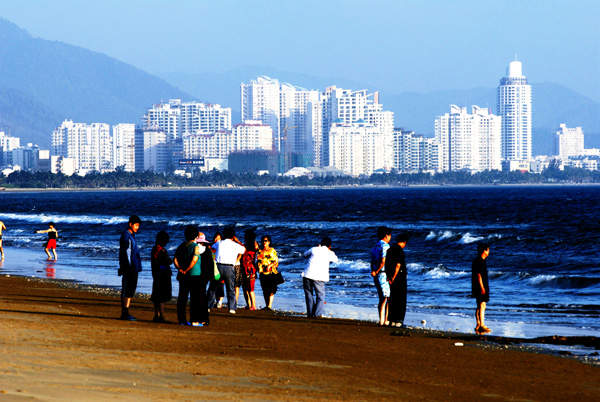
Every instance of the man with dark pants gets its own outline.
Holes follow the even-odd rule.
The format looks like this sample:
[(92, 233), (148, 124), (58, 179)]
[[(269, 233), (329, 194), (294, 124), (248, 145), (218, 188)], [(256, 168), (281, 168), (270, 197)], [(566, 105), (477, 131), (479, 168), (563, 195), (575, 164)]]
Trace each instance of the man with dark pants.
[(139, 229), (141, 222), (140, 217), (133, 215), (129, 218), (128, 229), (122, 233), (120, 240), (119, 259), (119, 263), (120, 267), (118, 271), (119, 276), (122, 276), (122, 288), (121, 301), (122, 311), (120, 319), (130, 321), (136, 321), (136, 318), (130, 315), (129, 310), (131, 299), (134, 295), (137, 287), (138, 277), (139, 272), (142, 270), (140, 252), (135, 238), (135, 234)]
[[(215, 258), (220, 275), (224, 279), (226, 287), (229, 313), (235, 314), (237, 307), (237, 301), (235, 297), (235, 271), (234, 266), (245, 252), (245, 247), (235, 236), (235, 231), (231, 228), (226, 228), (223, 232), (223, 240), (217, 242), (212, 246), (216, 253)], [(212, 306), (215, 300), (216, 286), (213, 280), (209, 289), (208, 300), (208, 306)]]
[[(303, 281), (303, 286), (307, 308), (307, 317), (322, 317), (324, 312), (325, 283), (329, 281), (329, 264), (338, 262), (338, 258), (331, 249), (332, 242), (330, 238), (325, 236), (322, 240), (319, 246), (313, 247), (303, 254), (305, 258), (308, 258), (307, 266), (302, 273)], [(317, 299), (313, 302), (313, 290)]]
[(404, 249), (409, 238), (408, 234), (398, 234), (396, 237), (396, 243), (392, 245), (387, 252), (385, 264), (385, 268), (390, 286), (390, 296), (388, 302), (388, 319), (390, 322), (390, 326), (403, 327), (406, 312), (407, 294), (407, 270), (403, 248)]
[(472, 264), (472, 295), (476, 300), (477, 304), (476, 315), (476, 319), (477, 325), (475, 329), (476, 333), (481, 334), (490, 333), (491, 329), (485, 326), (484, 320), (485, 316), (486, 303), (489, 302), (489, 289), (488, 274), (486, 260), (490, 253), (488, 244), (482, 243), (477, 245), (477, 255)]

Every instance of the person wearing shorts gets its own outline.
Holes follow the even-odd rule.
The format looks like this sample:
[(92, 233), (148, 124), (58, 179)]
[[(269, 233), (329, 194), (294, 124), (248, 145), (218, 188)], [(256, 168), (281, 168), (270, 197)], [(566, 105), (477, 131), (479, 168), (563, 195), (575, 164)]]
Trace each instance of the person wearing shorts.
[(387, 302), (390, 295), (390, 287), (385, 270), (385, 263), (387, 251), (390, 247), (389, 242), (391, 239), (391, 229), (385, 226), (378, 227), (377, 235), (379, 240), (375, 247), (371, 251), (371, 275), (374, 279), (375, 286), (377, 290), (379, 299), (378, 307), (379, 317), (380, 317), (379, 324), (380, 326), (389, 325), (389, 321), (387, 319), (387, 313), (388, 309)]
[(122, 310), (120, 320), (136, 321), (136, 318), (130, 315), (129, 310), (131, 300), (135, 293), (137, 286), (139, 273), (142, 269), (140, 253), (135, 236), (135, 234), (139, 229), (141, 222), (140, 217), (133, 215), (129, 218), (128, 229), (123, 232), (120, 239), (119, 258), (119, 269), (118, 273), (122, 278), (122, 283), (121, 304)]
[(45, 247), (45, 251), (48, 257), (46, 261), (52, 261), (52, 256), (50, 252), (51, 249), (54, 256), (54, 260), (57, 261), (56, 244), (56, 240), (58, 237), (58, 233), (55, 227), (54, 222), (49, 222), (49, 228), (45, 230), (39, 230), (34, 233), (48, 233), (48, 240)]

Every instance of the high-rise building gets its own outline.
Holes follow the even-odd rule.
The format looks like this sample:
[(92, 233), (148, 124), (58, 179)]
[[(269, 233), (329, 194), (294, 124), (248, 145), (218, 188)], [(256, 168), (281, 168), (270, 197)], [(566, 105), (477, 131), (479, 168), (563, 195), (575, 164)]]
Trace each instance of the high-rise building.
[(200, 102), (182, 102), (181, 99), (172, 99), (167, 102), (163, 102), (153, 105), (143, 117), (144, 127), (151, 129), (161, 128), (166, 134), (169, 141), (180, 138), (184, 135), (202, 132), (208, 133), (223, 130), (231, 130), (231, 108), (224, 108), (217, 104), (212, 104)]
[(532, 99), (531, 86), (527, 84), (527, 79), (522, 73), (522, 64), (518, 61), (512, 61), (507, 68), (507, 76), (502, 78), (498, 90), (498, 115), (502, 120), (502, 160), (529, 160), (532, 156)]
[(581, 127), (569, 128), (564, 124), (560, 124), (559, 129), (556, 133), (554, 139), (554, 155), (555, 155), (564, 160), (572, 156), (580, 156), (584, 154), (584, 134)]
[(391, 146), (386, 135), (381, 133), (380, 128), (375, 126), (364, 123), (347, 124), (342, 122), (332, 123), (328, 136), (329, 140), (328, 148), (329, 152), (328, 158), (329, 165), (338, 169), (352, 176), (369, 175), (379, 170), (389, 170), (390, 166), (385, 164), (386, 160), (384, 156)]
[(6, 134), (0, 131), (0, 166), (4, 166), (11, 165), (15, 164), (12, 159), (12, 151), (20, 147), (20, 137), (14, 137)]
[(112, 137), (110, 133), (110, 125), (103, 123), (94, 123), (90, 124), (80, 123), (75, 123), (71, 120), (65, 120), (61, 125), (53, 131), (52, 138), (52, 155), (67, 158), (73, 158), (76, 172), (83, 175), (90, 172), (101, 172), (112, 171), (114, 167), (113, 150)]
[(113, 134), (113, 142), (114, 168), (123, 167), (123, 171), (131, 172), (135, 172), (135, 125), (123, 123), (113, 126), (112, 130)]
[(169, 159), (167, 143), (167, 133), (161, 129), (135, 128), (135, 171), (144, 171), (165, 172)]
[(435, 121), (435, 137), (440, 146), (440, 170), (449, 171), (468, 169), (473, 171), (492, 170), (501, 170), (501, 117), (491, 114), (488, 109), (472, 106), (472, 114), (468, 114), (466, 106), (462, 108), (451, 104), (451, 113), (447, 113), (443, 116), (438, 116)]
[(406, 131), (400, 128), (395, 128), (393, 138), (393, 167), (400, 173), (437, 172), (440, 166), (439, 155), (439, 144), (435, 138), (428, 138), (421, 134), (416, 134), (411, 131)]
[(232, 131), (218, 131), (207, 134), (201, 133), (193, 135), (187, 135), (183, 137), (183, 154), (185, 159), (193, 159), (202, 157), (207, 158), (215, 158), (226, 159), (230, 153), (235, 152), (260, 150), (267, 151), (271, 151), (273, 138), (271, 127), (258, 121), (249, 120), (242, 124), (238, 124), (233, 127)]
[(290, 154), (294, 153), (312, 156), (313, 130), (316, 127), (307, 120), (308, 109), (316, 106), (319, 98), (318, 90), (308, 90), (264, 76), (260, 76), (255, 80), (241, 84), (241, 107), (242, 121), (251, 120), (257, 120), (271, 127), (273, 134), (273, 150)]
[(329, 134), (333, 124), (341, 123), (346, 125), (357, 124), (366, 124), (374, 127), (383, 135), (383, 140), (388, 144), (380, 155), (382, 159), (381, 164), (385, 169), (391, 169), (392, 165), (393, 152), (392, 147), (394, 122), (393, 117), (393, 112), (385, 111), (379, 101), (379, 93), (368, 94), (367, 90), (353, 91), (332, 86), (320, 93), (318, 108), (309, 107), (309, 124), (319, 123), (313, 134), (313, 139), (320, 139), (320, 143), (314, 142), (314, 153), (321, 162), (316, 166), (333, 166), (329, 160), (330, 150)]

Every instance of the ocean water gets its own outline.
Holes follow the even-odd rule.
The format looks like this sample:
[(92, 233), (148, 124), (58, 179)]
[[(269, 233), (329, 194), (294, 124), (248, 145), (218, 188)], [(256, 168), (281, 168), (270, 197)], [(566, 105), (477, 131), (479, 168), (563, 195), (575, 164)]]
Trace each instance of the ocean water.
[[(234, 226), (240, 238), (246, 228), (255, 228), (259, 235), (270, 234), (280, 258), (280, 269), (286, 279), (276, 296), (276, 305), (303, 312), (301, 272), (305, 264), (302, 253), (328, 234), (333, 240), (333, 248), (341, 261), (331, 268), (326, 298), (328, 314), (353, 318), (376, 317), (377, 296), (369, 271), (369, 251), (376, 243), (376, 228), (381, 225), (391, 226), (394, 235), (405, 231), (411, 236), (405, 250), (409, 274), (408, 315), (459, 319), (473, 321), (475, 302), (470, 296), (470, 269), (478, 241), (492, 245), (488, 265), (490, 275), (491, 298), (486, 315), (488, 320), (509, 324), (546, 325), (553, 328), (564, 328), (564, 333), (595, 334), (600, 328), (600, 232), (599, 213), (600, 186), (571, 186), (515, 187), (495, 186), (491, 187), (433, 187), (322, 189), (234, 189), (196, 190), (0, 193), (0, 218), (9, 229), (3, 234), (7, 257), (1, 269), (6, 272), (71, 279), (93, 284), (119, 286), (117, 273), (118, 240), (131, 214), (138, 214), (144, 221), (137, 238), (142, 248), (144, 267), (138, 290), (150, 294), (151, 282), (149, 255), (157, 232), (164, 229), (171, 234), (170, 254), (182, 240), (185, 225), (195, 224), (210, 237), (227, 226)], [(45, 235), (36, 235), (33, 231), (46, 228), (49, 221), (54, 221), (59, 232), (59, 262), (46, 264), (43, 251)], [(39, 250), (39, 263), (11, 265), (10, 248)], [(263, 305), (258, 283), (257, 300)], [(366, 316), (355, 312), (368, 311)]]

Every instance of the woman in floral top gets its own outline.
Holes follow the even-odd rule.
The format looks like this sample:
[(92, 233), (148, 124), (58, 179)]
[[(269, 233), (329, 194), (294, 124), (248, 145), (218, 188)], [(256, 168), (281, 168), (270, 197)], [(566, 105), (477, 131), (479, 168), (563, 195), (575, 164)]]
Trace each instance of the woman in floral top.
[(266, 305), (262, 310), (271, 310), (275, 293), (277, 292), (277, 286), (275, 274), (277, 274), (278, 258), (276, 250), (271, 247), (271, 238), (268, 234), (261, 237), (261, 248), (257, 253), (257, 264), (260, 275), (260, 281)]

